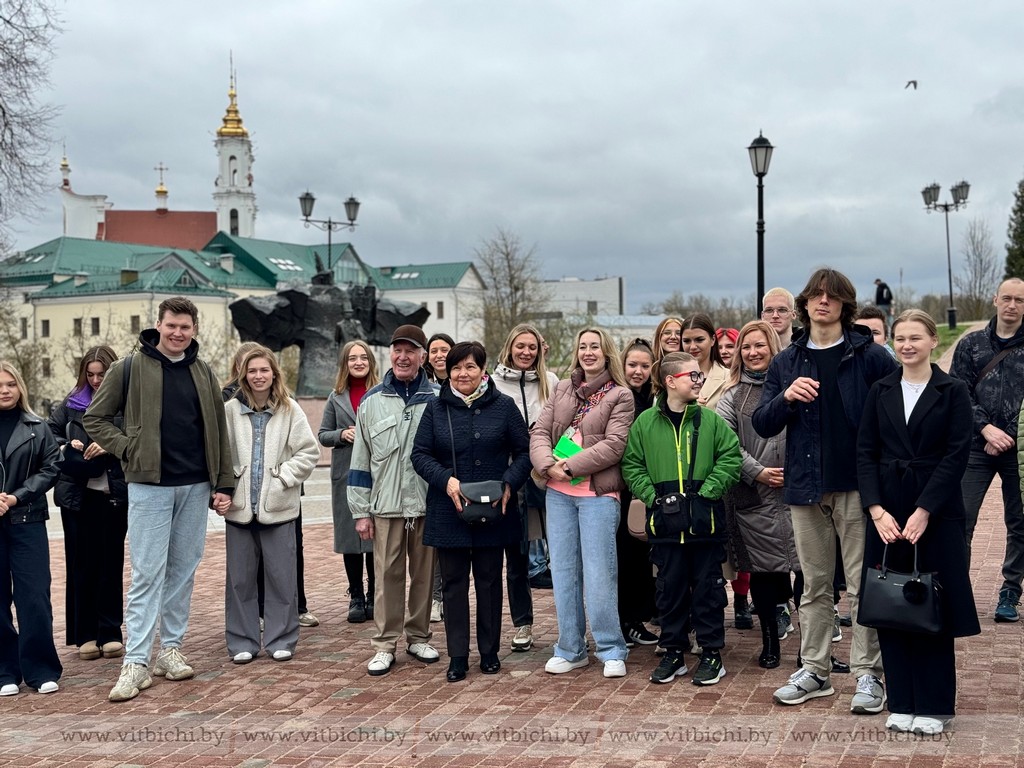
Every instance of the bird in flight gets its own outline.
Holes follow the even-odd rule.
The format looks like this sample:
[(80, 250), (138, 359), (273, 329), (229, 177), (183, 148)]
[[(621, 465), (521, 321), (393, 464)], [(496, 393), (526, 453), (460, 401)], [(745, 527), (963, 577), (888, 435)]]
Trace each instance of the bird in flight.
[(909, 88), (913, 85), (914, 90), (917, 90), (918, 85), (918, 81), (916, 80), (910, 80), (906, 83), (905, 89)]

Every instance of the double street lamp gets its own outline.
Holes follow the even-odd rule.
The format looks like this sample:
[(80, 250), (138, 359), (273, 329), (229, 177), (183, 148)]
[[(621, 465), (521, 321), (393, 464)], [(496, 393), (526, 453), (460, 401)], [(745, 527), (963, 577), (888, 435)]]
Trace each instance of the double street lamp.
[(947, 309), (948, 326), (950, 330), (955, 330), (957, 326), (957, 311), (954, 304), (953, 283), (951, 263), (951, 252), (948, 213), (966, 205), (970, 186), (964, 179), (951, 187), (952, 202), (937, 203), (941, 188), (936, 182), (922, 189), (922, 194), (927, 212), (938, 211), (943, 211), (945, 215), (946, 241), (947, 247), (947, 263), (949, 286), (949, 305)]
[(757, 178), (758, 198), (757, 243), (757, 293), (756, 298), (757, 314), (758, 318), (762, 310), (762, 304), (765, 291), (764, 250), (763, 178), (768, 171), (774, 146), (759, 131), (759, 136), (751, 142), (748, 151), (753, 172)]
[(350, 196), (344, 204), (347, 222), (336, 221), (331, 218), (319, 220), (311, 218), (316, 200), (315, 196), (307, 190), (304, 194), (299, 196), (300, 208), (305, 228), (312, 226), (327, 232), (328, 242), (328, 258), (327, 269), (329, 273), (332, 269), (332, 233), (341, 229), (355, 230), (360, 203), (356, 198)]

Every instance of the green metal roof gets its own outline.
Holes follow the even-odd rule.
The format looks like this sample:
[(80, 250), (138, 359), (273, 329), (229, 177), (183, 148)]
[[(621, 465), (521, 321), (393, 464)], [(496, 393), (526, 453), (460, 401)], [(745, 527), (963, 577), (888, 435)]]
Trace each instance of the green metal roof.
[(453, 288), (457, 286), (468, 270), (472, 268), (472, 262), (453, 262), (447, 263), (407, 265), (401, 266), (369, 267), (375, 284), (382, 291), (432, 288)]
[(13, 286), (52, 283), (55, 276), (87, 275), (89, 281), (108, 286), (120, 282), (122, 269), (136, 270), (140, 273), (179, 269), (188, 270), (197, 284), (227, 290), (273, 290), (275, 283), (263, 277), (236, 259), (231, 272), (221, 269), (219, 253), (65, 237), (61, 237), (10, 257), (0, 263), (0, 282)]
[(49, 286), (30, 295), (30, 300), (63, 297), (120, 294), (130, 294), (142, 292), (165, 293), (171, 295), (193, 295), (233, 297), (234, 293), (206, 284), (197, 283), (189, 270), (184, 268), (166, 268), (151, 271), (139, 272), (137, 280), (123, 285), (120, 273), (114, 274), (89, 275), (83, 283), (76, 285), (75, 279), (69, 279)]
[[(326, 266), (328, 262), (328, 250), (326, 244), (313, 246), (233, 236), (220, 231), (205, 247), (204, 251), (216, 253), (230, 253), (236, 257), (236, 264), (242, 263), (265, 280), (276, 283), (287, 283), (295, 280), (308, 284), (316, 273), (316, 255), (320, 256), (321, 262)], [(370, 284), (371, 278), (368, 269), (361, 261), (351, 243), (332, 243), (330, 257), (336, 284), (352, 283), (359, 285)]]

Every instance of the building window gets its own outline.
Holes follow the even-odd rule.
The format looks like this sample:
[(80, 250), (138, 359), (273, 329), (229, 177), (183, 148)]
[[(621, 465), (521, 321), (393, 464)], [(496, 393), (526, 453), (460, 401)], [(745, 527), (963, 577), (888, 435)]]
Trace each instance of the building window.
[(20, 339), (28, 339), (28, 319), (23, 317), (20, 320)]
[(597, 314), (598, 310), (598, 301), (587, 301), (587, 312), (589, 315), (593, 315)]
[(44, 378), (50, 378), (52, 373), (51, 368), (51, 359), (48, 357), (42, 357), (41, 360), (41, 373)]
[(440, 319), (444, 319), (444, 301), (437, 301), (437, 309), (436, 318), (440, 320)]
[(45, 338), (50, 336), (50, 321), (47, 319), (43, 319), (41, 322), (41, 336)]
[(237, 209), (230, 209), (230, 220), (229, 224), (230, 230), (230, 234), (234, 236), (239, 236), (239, 214)]
[(90, 322), (91, 330), (91, 335), (96, 336), (100, 335), (100, 318), (96, 317), (92, 317)]
[(77, 337), (81, 337), (83, 334), (83, 324), (81, 318), (73, 318), (73, 336)]
[(130, 318), (130, 330), (132, 334), (139, 334), (141, 331), (141, 319), (139, 315), (132, 315)]

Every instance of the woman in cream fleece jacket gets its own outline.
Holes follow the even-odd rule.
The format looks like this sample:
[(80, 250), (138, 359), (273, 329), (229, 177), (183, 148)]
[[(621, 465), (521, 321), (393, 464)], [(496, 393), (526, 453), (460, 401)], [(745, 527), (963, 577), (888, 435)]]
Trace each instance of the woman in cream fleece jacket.
[(226, 643), (234, 663), (248, 663), (260, 652), (261, 644), (256, 576), (258, 559), (263, 555), (266, 592), (262, 645), (275, 661), (285, 661), (292, 658), (299, 634), (296, 570), (295, 519), (299, 516), (300, 486), (310, 475), (319, 457), (318, 444), (299, 405), (289, 397), (276, 358), (270, 350), (261, 347), (248, 352), (242, 360), (239, 391), (225, 406), (237, 486), (226, 519)]

